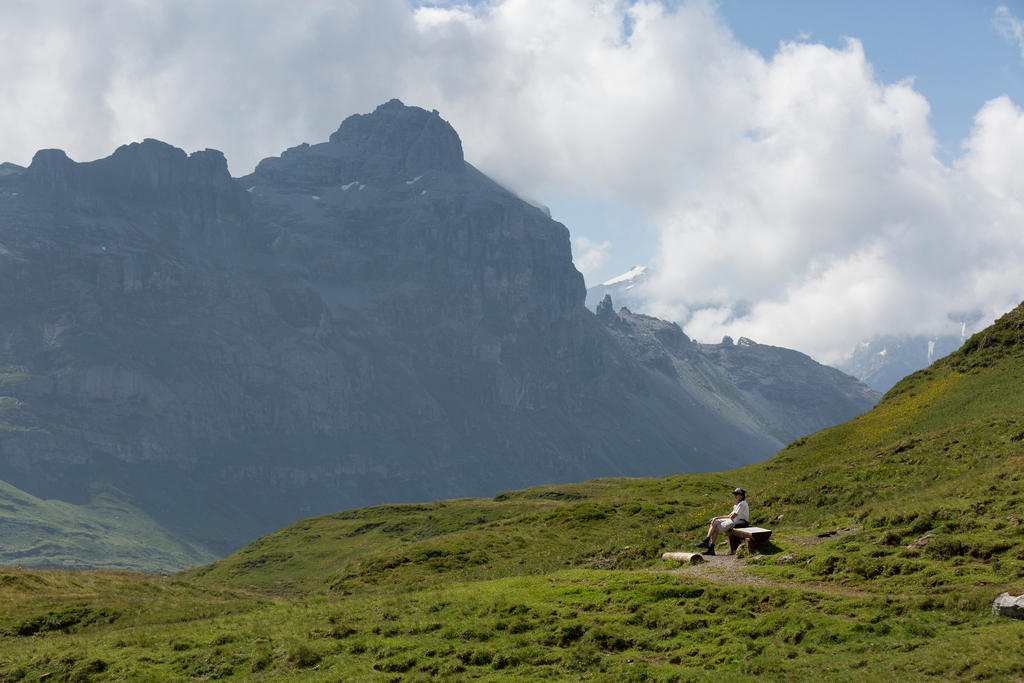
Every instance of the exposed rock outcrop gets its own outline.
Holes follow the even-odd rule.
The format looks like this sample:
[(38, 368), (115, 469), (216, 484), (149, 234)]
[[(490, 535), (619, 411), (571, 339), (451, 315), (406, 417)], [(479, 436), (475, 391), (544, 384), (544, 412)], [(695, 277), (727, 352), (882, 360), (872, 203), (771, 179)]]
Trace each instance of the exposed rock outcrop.
[(992, 609), (994, 614), (1002, 616), (1006, 616), (1020, 619), (1024, 619), (1024, 595), (1020, 596), (1013, 596), (1005, 592), (995, 599)]

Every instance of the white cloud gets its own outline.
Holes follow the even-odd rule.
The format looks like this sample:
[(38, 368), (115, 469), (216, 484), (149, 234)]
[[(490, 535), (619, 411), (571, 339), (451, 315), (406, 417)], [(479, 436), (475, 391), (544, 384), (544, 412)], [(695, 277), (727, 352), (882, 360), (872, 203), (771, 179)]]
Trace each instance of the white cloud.
[(1022, 61), (1024, 61), (1024, 22), (1014, 16), (1006, 6), (999, 6), (994, 13), (993, 24), (998, 32), (1004, 36), (1016, 42), (1020, 49)]
[[(835, 362), (860, 339), (881, 333), (949, 334), (958, 328), (953, 311), (982, 311), (984, 323), (1019, 302), (1024, 290), (1023, 172), (1016, 161), (1024, 151), (1024, 115), (1005, 96), (984, 105), (957, 164), (950, 168), (936, 161), (926, 102), (909, 83), (878, 84), (858, 42), (850, 41), (842, 51), (809, 44), (786, 44), (768, 65), (758, 82), (748, 124), (758, 135), (739, 140), (706, 171), (698, 188), (677, 195), (673, 208), (665, 213), (655, 295), (662, 313), (692, 315), (685, 329), (699, 339), (714, 340), (724, 333), (802, 349), (825, 361)], [(738, 301), (748, 310), (737, 315)]]
[(975, 117), (973, 130), (965, 143), (964, 153), (957, 164), (959, 168), (988, 193), (1011, 205), (1019, 203), (1024, 197), (1024, 167), (1021, 163), (1021, 154), (1024, 149), (1024, 112), (1004, 95), (986, 103)]
[(225, 151), (234, 173), (246, 173), (261, 159), (306, 139), (325, 140), (345, 115), (369, 110), (397, 94), (401, 84), (393, 77), (413, 64), (409, 47), (416, 39), (418, 29), (404, 0), (379, 0), (375, 2), (311, 0), (293, 3), (185, 0), (87, 2), (57, 0), (45, 3), (3, 3), (0, 7), (0, 41), (5, 52), (0, 64), (0, 158), (25, 164), (38, 147), (62, 147), (78, 161), (105, 156), (122, 143), (153, 136), (190, 150), (212, 147)]
[(576, 267), (583, 275), (590, 287), (593, 274), (606, 264), (612, 245), (611, 241), (596, 242), (584, 236), (577, 235), (572, 238), (574, 258), (574, 263)]
[[(297, 142), (325, 140), (347, 114), (369, 111), (390, 97), (440, 111), (461, 134), (468, 160), (525, 195), (543, 199), (559, 192), (626, 203), (661, 231), (652, 293), (662, 314), (685, 322), (688, 333), (702, 340), (729, 334), (797, 348), (833, 361), (858, 341), (878, 333), (941, 333), (955, 312), (982, 311), (984, 323), (1024, 298), (1024, 165), (1024, 113), (1005, 96), (983, 105), (959, 157), (949, 165), (937, 161), (927, 102), (911, 82), (882, 83), (857, 40), (835, 49), (801, 40), (783, 45), (770, 61), (737, 42), (710, 0), (690, 0), (670, 9), (655, 0), (504, 0), (411, 7), (403, 0), (303, 0), (288, 4), (191, 0), (0, 4), (0, 99), (0, 159), (26, 163), (37, 148), (58, 146), (79, 160), (101, 157), (123, 142), (154, 136), (190, 150), (211, 146), (224, 150), (236, 175)], [(593, 272), (613, 252), (611, 243), (586, 238), (588, 226), (571, 224), (579, 269)], [(1021, 23), (1001, 7), (995, 25), (1018, 41)]]

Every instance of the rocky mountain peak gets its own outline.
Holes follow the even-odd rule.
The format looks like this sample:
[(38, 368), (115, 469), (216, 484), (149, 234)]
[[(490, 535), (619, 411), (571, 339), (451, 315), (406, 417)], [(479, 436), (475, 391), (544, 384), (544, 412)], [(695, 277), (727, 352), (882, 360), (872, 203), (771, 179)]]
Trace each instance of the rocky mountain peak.
[(27, 171), (27, 177), (33, 185), (43, 188), (59, 190), (67, 189), (76, 164), (66, 154), (62, 149), (44, 149), (36, 152)]
[(188, 154), (179, 148), (154, 139), (146, 139), (142, 142), (120, 146), (110, 157), (85, 165), (99, 182), (112, 181), (119, 185), (131, 185), (137, 190), (159, 191), (190, 184), (197, 185), (226, 186), (232, 183), (224, 155), (220, 151), (209, 149)]
[(618, 318), (617, 314), (615, 313), (613, 303), (610, 294), (606, 294), (602, 300), (598, 305), (595, 312), (598, 318), (605, 321), (610, 321)]
[(22, 173), (25, 169), (19, 165), (8, 162), (0, 163), (0, 177), (14, 175)]
[(38, 151), (23, 175), (30, 190), (59, 198), (60, 203), (83, 204), (95, 206), (109, 203), (120, 206), (145, 204), (149, 209), (158, 208), (184, 212), (195, 219), (238, 217), (244, 214), (247, 206), (247, 198), (230, 176), (224, 155), (219, 151), (209, 149), (188, 154), (181, 149), (154, 139), (146, 139), (142, 142), (123, 145), (108, 157), (85, 163), (74, 162), (60, 149), (47, 149)]
[(431, 170), (458, 171), (465, 167), (461, 140), (453, 127), (434, 110), (430, 112), (418, 107), (404, 105), (399, 99), (393, 99), (376, 108), (371, 114), (356, 114), (346, 118), (336, 132), (330, 136), (330, 143), (349, 146), (354, 155), (384, 163), (390, 171), (402, 171), (413, 173)]

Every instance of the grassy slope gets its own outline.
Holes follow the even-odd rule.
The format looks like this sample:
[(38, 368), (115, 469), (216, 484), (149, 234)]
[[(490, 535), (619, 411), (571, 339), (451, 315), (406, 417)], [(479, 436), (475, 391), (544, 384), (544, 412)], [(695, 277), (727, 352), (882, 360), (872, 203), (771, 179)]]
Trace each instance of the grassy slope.
[(103, 491), (95, 493), (87, 505), (77, 505), (57, 500), (42, 500), (0, 481), (0, 531), (3, 535), (0, 565), (43, 566), (65, 566), (77, 568), (130, 568), (140, 571), (153, 572), (164, 571), (168, 568), (191, 566), (215, 558), (211, 552), (175, 538), (142, 511), (120, 499), (115, 492)]
[[(61, 677), (185, 679), (233, 674), (275, 680), (284, 677), (369, 680), (453, 678), (644, 680), (699, 680), (708, 664), (733, 679), (813, 678), (1024, 679), (1024, 667), (1016, 653), (1024, 643), (1020, 623), (991, 615), (988, 605), (999, 592), (1024, 593), (1024, 535), (1021, 486), (1024, 445), (1024, 305), (969, 341), (962, 350), (901, 382), (870, 413), (792, 444), (767, 462), (724, 473), (681, 475), (655, 480), (606, 480), (509, 492), (489, 501), (468, 499), (407, 506), (379, 506), (306, 520), (266, 537), (217, 563), (165, 579), (133, 575), (0, 573), (0, 596), (6, 621), (0, 625), (0, 680), (35, 680), (48, 673)], [(754, 522), (775, 528), (774, 543), (763, 556), (747, 559), (752, 585), (727, 585), (667, 573), (659, 552), (684, 546), (699, 536), (708, 516), (726, 511), (735, 484), (749, 489)], [(104, 590), (27, 585), (41, 576), (52, 582), (99, 581)], [(47, 615), (85, 609), (116, 612), (74, 621)], [(32, 638), (17, 634), (41, 623), (57, 624)]]

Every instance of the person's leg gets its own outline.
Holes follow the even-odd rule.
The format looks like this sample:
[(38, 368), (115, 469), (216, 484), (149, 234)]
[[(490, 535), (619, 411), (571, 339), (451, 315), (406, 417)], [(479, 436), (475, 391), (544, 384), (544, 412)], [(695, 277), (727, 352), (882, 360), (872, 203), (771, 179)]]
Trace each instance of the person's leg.
[(705, 537), (701, 541), (696, 544), (696, 547), (701, 548), (707, 548), (710, 541), (711, 528), (710, 527)]
[(727, 519), (722, 520), (717, 520), (713, 523), (711, 532), (709, 533), (710, 543), (713, 546), (721, 533), (727, 533), (734, 525), (734, 521)]
[(702, 554), (707, 555), (715, 555), (715, 545), (717, 538), (718, 538), (722, 520), (716, 520), (710, 525), (708, 538), (701, 544), (705, 549)]

